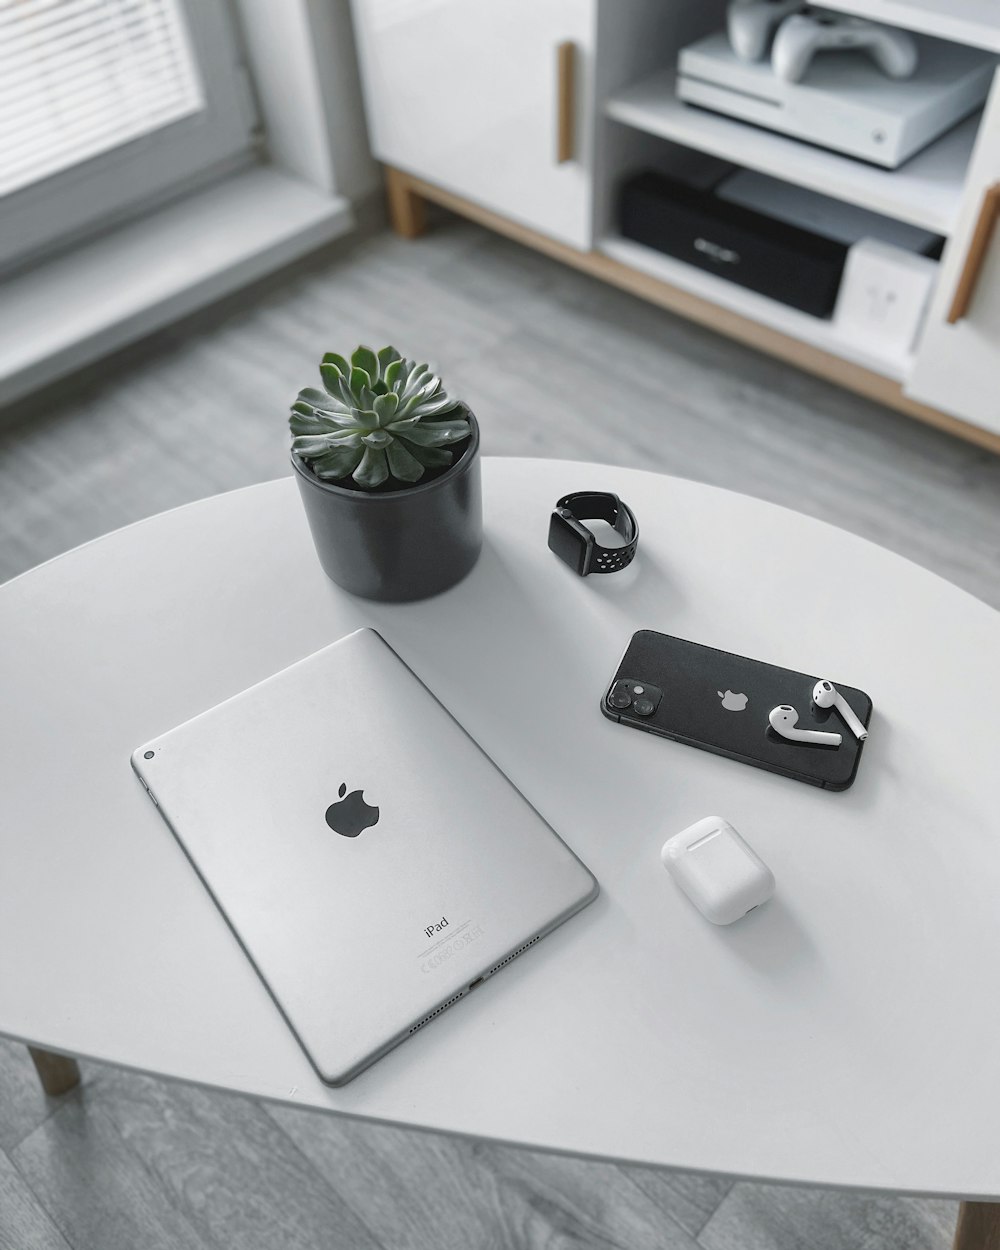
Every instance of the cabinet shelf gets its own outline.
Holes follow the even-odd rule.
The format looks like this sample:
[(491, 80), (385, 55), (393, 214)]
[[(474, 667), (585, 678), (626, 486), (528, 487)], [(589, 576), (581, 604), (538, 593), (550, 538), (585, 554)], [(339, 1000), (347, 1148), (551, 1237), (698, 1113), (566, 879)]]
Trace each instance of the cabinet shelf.
[(905, 381), (914, 362), (910, 355), (880, 353), (868, 343), (849, 337), (832, 321), (814, 317), (626, 238), (609, 234), (598, 241), (597, 250), (623, 264), (667, 284), (714, 303), (753, 321), (899, 382)]
[(951, 41), (1000, 52), (1000, 23), (995, 0), (923, 0), (825, 0), (824, 7), (833, 9)]
[(605, 114), (619, 123), (684, 145), (946, 236), (952, 232), (960, 207), (968, 166), (981, 117), (978, 111), (894, 171), (888, 171), (751, 125), (685, 104), (676, 97), (674, 71), (665, 70), (615, 93), (605, 104)]

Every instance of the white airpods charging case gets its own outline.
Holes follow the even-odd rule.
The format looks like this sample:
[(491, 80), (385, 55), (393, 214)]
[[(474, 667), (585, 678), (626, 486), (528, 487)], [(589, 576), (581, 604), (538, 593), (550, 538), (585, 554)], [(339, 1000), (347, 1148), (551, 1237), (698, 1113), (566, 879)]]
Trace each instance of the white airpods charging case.
[(662, 862), (679, 886), (708, 920), (717, 925), (727, 925), (737, 920), (772, 896), (775, 889), (775, 880), (772, 872), (732, 825), (721, 817), (711, 816), (699, 820), (665, 842), (661, 851)]

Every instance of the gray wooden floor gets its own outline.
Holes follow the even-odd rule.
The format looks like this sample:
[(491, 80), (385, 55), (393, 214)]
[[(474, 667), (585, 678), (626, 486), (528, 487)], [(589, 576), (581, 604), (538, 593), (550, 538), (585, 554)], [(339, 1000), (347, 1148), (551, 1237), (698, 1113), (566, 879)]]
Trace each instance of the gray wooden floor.
[[(450, 386), (478, 411), (487, 454), (560, 456), (655, 468), (742, 490), (833, 521), (892, 548), (1000, 607), (1000, 460), (757, 355), (465, 223), (444, 218), (427, 238), (408, 244), (379, 231), (321, 253), (312, 261), (10, 411), (0, 434), (0, 578), (6, 578), (95, 535), (166, 507), (287, 472), (285, 413), (290, 396), (313, 375), (321, 351), (387, 342), (440, 366)], [(118, 1250), (366, 1247), (604, 1247), (733, 1250), (945, 1250), (954, 1220), (954, 1203), (848, 1195), (573, 1161), (348, 1122), (184, 1088), (105, 1068), (87, 1067), (82, 1087), (58, 1099), (44, 1098), (23, 1048), (0, 1041), (0, 1250)]]

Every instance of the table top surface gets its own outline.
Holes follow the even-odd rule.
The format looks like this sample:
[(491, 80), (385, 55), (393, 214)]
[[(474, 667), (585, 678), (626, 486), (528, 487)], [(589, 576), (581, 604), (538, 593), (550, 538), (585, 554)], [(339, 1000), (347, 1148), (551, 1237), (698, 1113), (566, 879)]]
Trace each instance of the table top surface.
[[(897, 556), (826, 524), (738, 494), (636, 470), (514, 459), (483, 461), (486, 541), (477, 568), (455, 589), (408, 606), (369, 603), (341, 593), (320, 571), (293, 480), (284, 479), (198, 502), (105, 536), (0, 587), (0, 1032), (52, 1049), (302, 1106), (575, 1154), (791, 1181), (1000, 1199), (1000, 993), (1000, 816), (997, 801), (1000, 616), (964, 592)], [(377, 627), (596, 874), (603, 890), (597, 901), (472, 995), (340, 1090), (321, 1084), (224, 921), (128, 767), (135, 746), (364, 624)], [(608, 722), (598, 702), (632, 631), (648, 627), (865, 688), (876, 707), (857, 783), (846, 793), (827, 792)], [(711, 926), (678, 891), (658, 859), (663, 839), (709, 813), (729, 818), (776, 873), (776, 897), (732, 927)], [(635, 509), (643, 535), (635, 564), (616, 576), (579, 579), (546, 549), (547, 519), (555, 498), (577, 489), (614, 489)]]

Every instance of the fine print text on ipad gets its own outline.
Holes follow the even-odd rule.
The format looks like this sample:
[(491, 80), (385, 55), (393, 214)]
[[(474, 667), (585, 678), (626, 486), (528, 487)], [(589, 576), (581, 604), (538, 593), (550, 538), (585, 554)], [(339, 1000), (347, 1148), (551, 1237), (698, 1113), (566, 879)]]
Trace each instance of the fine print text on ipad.
[(591, 901), (599, 889), (593, 876), (436, 698), (374, 630), (364, 628), (136, 749), (133, 767), (245, 950), (322, 1080), (343, 1085)]

